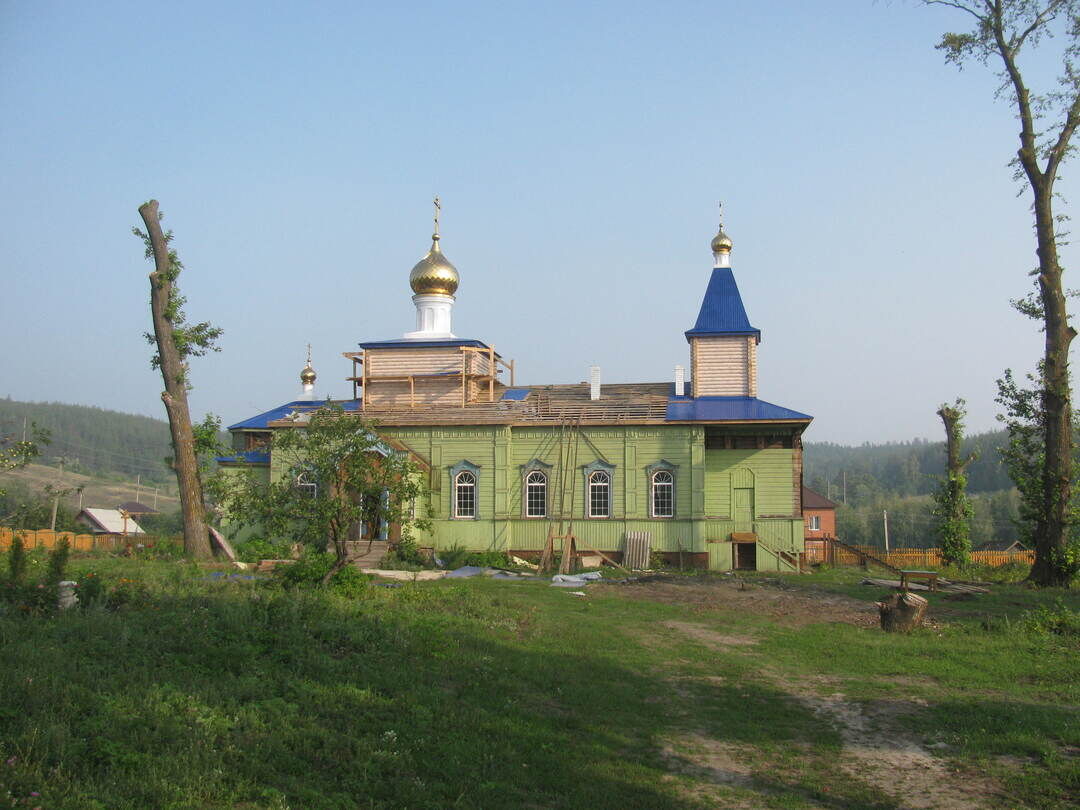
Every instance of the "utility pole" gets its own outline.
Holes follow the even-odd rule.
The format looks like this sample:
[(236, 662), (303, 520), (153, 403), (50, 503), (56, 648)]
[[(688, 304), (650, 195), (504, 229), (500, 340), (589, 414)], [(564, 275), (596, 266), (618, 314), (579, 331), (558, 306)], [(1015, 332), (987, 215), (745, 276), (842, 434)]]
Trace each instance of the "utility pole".
[(137, 478), (135, 492), (135, 496), (134, 500), (138, 503), (141, 481), (141, 473), (137, 474)]
[(846, 470), (844, 470), (842, 474), (843, 476), (843, 503), (847, 506), (846, 491)]
[(887, 554), (889, 551), (889, 537), (888, 524), (887, 511), (883, 510), (884, 539), (884, 548)]
[(155, 486), (154, 493), (153, 508), (156, 512), (157, 509), (159, 488)]
[(22, 440), (24, 444), (27, 440), (27, 418), (28, 417), (24, 416), (23, 425)]
[(61, 486), (63, 473), (64, 457), (56, 457), (59, 464), (59, 472), (56, 491), (54, 494), (51, 513), (50, 530), (55, 532), (55, 528), (59, 501), (62, 488)]

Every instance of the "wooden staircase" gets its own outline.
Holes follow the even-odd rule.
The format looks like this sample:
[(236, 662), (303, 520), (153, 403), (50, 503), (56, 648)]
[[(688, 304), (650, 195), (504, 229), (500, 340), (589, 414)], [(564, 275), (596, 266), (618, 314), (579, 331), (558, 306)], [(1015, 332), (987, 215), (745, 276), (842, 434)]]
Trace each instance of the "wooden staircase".
[(790, 570), (800, 574), (801, 572), (798, 555), (792, 552), (775, 549), (763, 542), (759, 536), (756, 542), (758, 548), (762, 549), (773, 555), (782, 565), (786, 565)]
[(383, 557), (387, 552), (389, 547), (387, 542), (382, 540), (360, 540), (358, 541), (351, 541), (347, 544), (352, 564), (359, 568), (377, 568)]

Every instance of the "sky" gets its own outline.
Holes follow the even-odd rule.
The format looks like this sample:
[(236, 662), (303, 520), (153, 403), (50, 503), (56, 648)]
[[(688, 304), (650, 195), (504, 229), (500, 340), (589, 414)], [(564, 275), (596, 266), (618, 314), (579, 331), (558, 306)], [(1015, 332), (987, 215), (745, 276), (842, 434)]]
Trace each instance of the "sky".
[[(774, 2), (210, 3), (0, 2), (0, 396), (85, 404), (164, 418), (160, 375), (149, 366), (148, 264), (132, 231), (142, 201), (158, 198), (186, 269), (180, 277), (189, 319), (223, 327), (220, 353), (192, 360), (192, 414), (217, 413), (226, 425), (296, 398), (307, 345), (311, 343), (319, 395), (349, 396), (351, 366), (341, 355), (363, 341), (396, 338), (415, 327), (407, 273), (430, 246), (432, 196), (442, 197), (442, 248), (462, 275), (453, 317), (456, 335), (484, 340), (516, 363), (518, 384), (579, 383), (597, 363), (605, 383), (671, 380), (674, 365), (690, 363), (684, 331), (692, 327), (710, 274), (719, 199), (734, 247), (731, 262), (752, 324), (760, 330), (759, 397), (815, 416), (805, 439), (853, 444), (943, 437), (936, 407), (961, 396), (968, 401), (970, 432), (996, 429), (995, 380), (1007, 368), (1031, 372), (1043, 347), (1038, 325), (1013, 311), (1008, 302), (1029, 292), (1035, 259), (1029, 195), (1011, 177), (1017, 125), (991, 71), (976, 64), (959, 72), (933, 47), (945, 30), (966, 30), (962, 14), (909, 2), (830, 0)], [(1045, 48), (1026, 66), (1033, 85), (1052, 79), (1053, 51)], [(1065, 166), (1059, 188), (1068, 199), (1072, 165)], [(1075, 265), (1077, 247), (1061, 249), (1066, 269)]]

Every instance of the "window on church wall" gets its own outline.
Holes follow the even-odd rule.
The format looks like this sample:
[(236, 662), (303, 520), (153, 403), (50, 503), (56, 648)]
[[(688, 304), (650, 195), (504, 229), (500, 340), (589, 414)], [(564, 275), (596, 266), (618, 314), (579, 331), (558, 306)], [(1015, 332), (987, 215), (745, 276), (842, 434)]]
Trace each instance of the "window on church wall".
[(604, 471), (595, 471), (588, 476), (588, 517), (593, 518), (603, 518), (610, 517), (611, 505), (611, 475)]
[(476, 518), (476, 477), (472, 472), (462, 471), (455, 476), (454, 483), (454, 518)]
[(525, 516), (531, 518), (539, 518), (546, 517), (547, 476), (543, 472), (533, 471), (527, 475), (525, 483), (525, 499), (526, 503)]
[(301, 495), (314, 499), (318, 497), (318, 485), (312, 473), (308, 471), (302, 471), (297, 473), (294, 480), (294, 484)]
[(652, 474), (651, 479), (652, 501), (652, 518), (669, 518), (674, 517), (674, 475), (666, 470), (661, 470)]

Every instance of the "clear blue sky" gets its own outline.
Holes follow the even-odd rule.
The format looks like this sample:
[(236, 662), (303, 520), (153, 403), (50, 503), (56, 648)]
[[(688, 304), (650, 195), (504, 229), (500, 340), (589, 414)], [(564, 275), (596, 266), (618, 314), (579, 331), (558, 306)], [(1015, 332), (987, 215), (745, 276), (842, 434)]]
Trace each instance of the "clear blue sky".
[(453, 322), (457, 335), (482, 339), (517, 361), (520, 383), (578, 382), (596, 362), (606, 382), (666, 380), (689, 355), (682, 332), (692, 326), (710, 272), (717, 199), (723, 198), (737, 276), (752, 323), (764, 332), (759, 358), (761, 398), (816, 415), (807, 439), (856, 443), (942, 435), (934, 410), (943, 400), (968, 399), (972, 431), (994, 428), (994, 380), (1007, 367), (1028, 372), (1042, 349), (1038, 327), (1009, 309), (1008, 299), (1026, 294), (1035, 257), (1029, 210), (1006, 164), (1016, 148), (1015, 123), (988, 70), (948, 67), (933, 46), (942, 31), (967, 25), (956, 13), (903, 2), (513, 3), (84, 3), (0, 2), (0, 218), (4, 235), (0, 252), (0, 397), (76, 402), (164, 417), (142, 332), (149, 327), (147, 265), (131, 229), (143, 200), (158, 198), (187, 268), (181, 278), (190, 317), (224, 327), (222, 353), (193, 362), (193, 413), (214, 411), (228, 424), (295, 397), (307, 342), (313, 343), (319, 393), (345, 395), (349, 365), (339, 355), (363, 340), (393, 338), (414, 327), (407, 272), (429, 246), (431, 196), (443, 197), (443, 248), (463, 275)]

